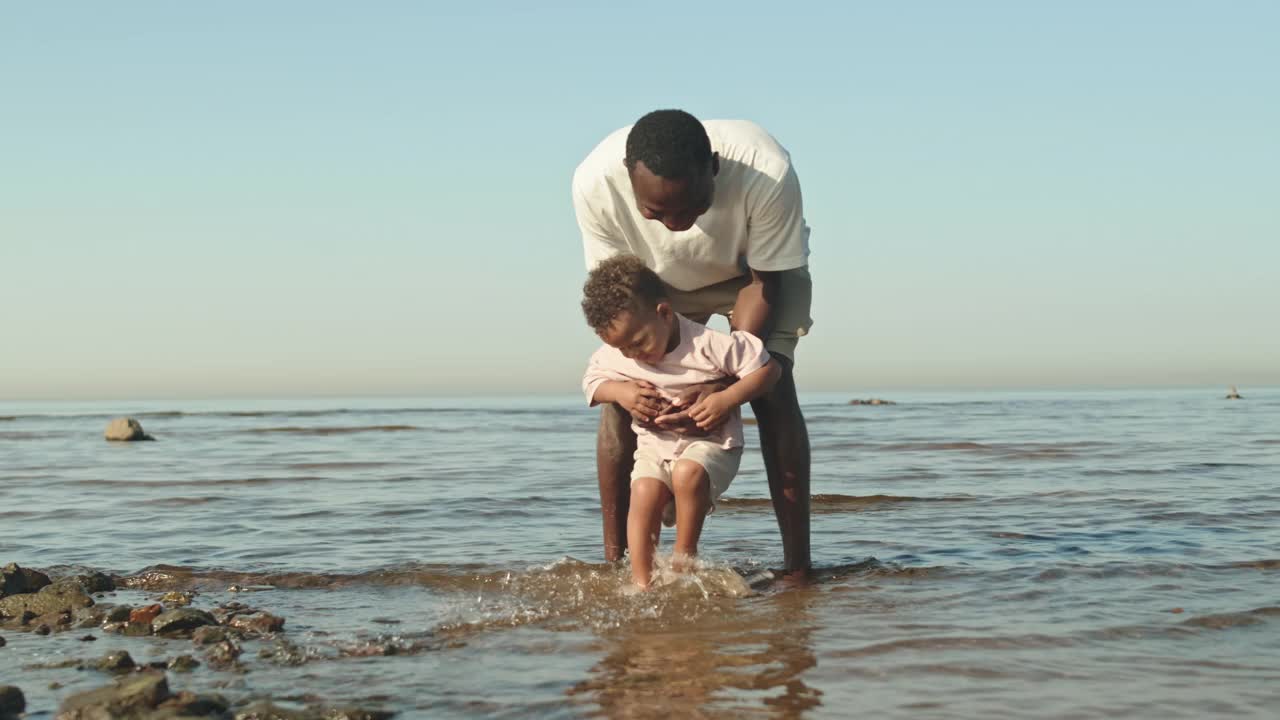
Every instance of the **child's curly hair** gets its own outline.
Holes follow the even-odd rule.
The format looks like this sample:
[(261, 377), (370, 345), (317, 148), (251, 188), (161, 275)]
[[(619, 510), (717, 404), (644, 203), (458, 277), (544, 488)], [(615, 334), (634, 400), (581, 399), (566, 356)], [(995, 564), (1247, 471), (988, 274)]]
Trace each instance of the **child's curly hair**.
[(642, 260), (632, 255), (618, 255), (601, 262), (589, 274), (583, 288), (584, 299), (581, 304), (588, 324), (598, 333), (603, 332), (622, 311), (637, 311), (647, 307), (651, 308), (667, 298), (665, 289), (657, 274), (645, 266)]

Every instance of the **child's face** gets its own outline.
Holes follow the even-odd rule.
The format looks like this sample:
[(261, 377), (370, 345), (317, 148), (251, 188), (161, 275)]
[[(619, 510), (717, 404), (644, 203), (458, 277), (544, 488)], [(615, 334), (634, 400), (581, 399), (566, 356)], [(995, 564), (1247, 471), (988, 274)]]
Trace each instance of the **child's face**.
[(598, 334), (605, 343), (619, 350), (626, 357), (633, 360), (654, 364), (658, 362), (667, 354), (672, 334), (672, 327), (674, 323), (674, 314), (669, 305), (664, 301), (651, 310), (635, 311), (626, 310), (619, 314), (605, 330)]

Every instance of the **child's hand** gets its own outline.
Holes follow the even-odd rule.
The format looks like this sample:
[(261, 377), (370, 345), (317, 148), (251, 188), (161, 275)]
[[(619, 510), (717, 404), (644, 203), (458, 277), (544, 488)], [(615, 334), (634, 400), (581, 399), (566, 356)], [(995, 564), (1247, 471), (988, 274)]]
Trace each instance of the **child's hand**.
[(686, 412), (700, 429), (705, 430), (714, 429), (726, 421), (736, 404), (722, 392), (717, 392), (703, 397)]
[(651, 383), (641, 380), (627, 382), (622, 390), (617, 402), (630, 413), (634, 420), (642, 424), (648, 424), (667, 407), (668, 403)]

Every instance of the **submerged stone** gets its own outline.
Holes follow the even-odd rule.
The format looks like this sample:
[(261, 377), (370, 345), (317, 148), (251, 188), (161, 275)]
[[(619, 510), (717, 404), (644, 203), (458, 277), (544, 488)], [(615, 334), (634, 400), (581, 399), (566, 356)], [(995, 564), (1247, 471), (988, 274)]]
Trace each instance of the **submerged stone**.
[(25, 711), (26, 705), (25, 697), (21, 690), (15, 686), (7, 685), (5, 686), (0, 686), (0, 718), (4, 718), (13, 717), (21, 714)]
[(167, 667), (172, 670), (179, 672), (190, 672), (200, 665), (200, 662), (190, 655), (179, 655), (168, 662)]
[(151, 717), (149, 712), (171, 696), (164, 672), (149, 671), (120, 679), (108, 686), (72, 695), (62, 703), (57, 716), (59, 720), (99, 720), (118, 718)]
[(285, 624), (285, 619), (265, 612), (259, 612), (249, 615), (237, 615), (231, 618), (227, 624), (232, 627), (246, 632), (262, 634), (272, 633), (281, 631)]
[(126, 672), (132, 669), (137, 665), (127, 651), (116, 651), (107, 654), (98, 660), (94, 665), (95, 669), (107, 672)]
[(148, 441), (155, 439), (143, 431), (141, 424), (135, 418), (117, 418), (110, 421), (104, 433), (104, 438), (109, 441)]
[(151, 623), (152, 630), (156, 635), (173, 636), (189, 636), (193, 630), (202, 626), (217, 625), (216, 619), (209, 613), (201, 610), (190, 608), (180, 608), (160, 613)]
[(38, 571), (19, 567), (16, 563), (9, 563), (0, 570), (0, 599), (9, 596), (36, 592), (42, 588), (51, 584), (50, 577)]
[(164, 609), (161, 604), (152, 604), (145, 606), (133, 609), (129, 614), (127, 618), (129, 622), (134, 623), (150, 624), (154, 619), (162, 613)]
[(21, 618), (28, 613), (33, 617), (63, 612), (68, 612), (95, 605), (93, 599), (78, 586), (70, 583), (56, 583), (41, 588), (39, 592), (13, 595), (0, 599), (0, 618)]
[(227, 633), (224, 628), (217, 626), (202, 626), (194, 631), (192, 635), (192, 640), (195, 645), (209, 645), (221, 642), (227, 639)]

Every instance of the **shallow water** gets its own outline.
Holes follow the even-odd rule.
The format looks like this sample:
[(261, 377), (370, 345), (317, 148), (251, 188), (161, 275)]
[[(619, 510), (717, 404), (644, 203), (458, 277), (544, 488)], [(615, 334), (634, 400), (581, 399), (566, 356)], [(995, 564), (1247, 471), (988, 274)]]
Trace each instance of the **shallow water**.
[[(814, 451), (814, 584), (799, 589), (768, 582), (782, 552), (752, 431), (742, 471), (703, 533), (704, 570), (641, 596), (623, 593), (625, 569), (601, 564), (593, 459), (595, 414), (571, 399), (287, 400), (0, 405), (0, 560), (62, 573), (88, 567), (133, 578), (110, 602), (140, 603), (166, 589), (196, 589), (198, 608), (236, 598), (285, 617), (296, 665), (257, 656), (271, 642), (246, 643), (246, 675), (202, 669), (169, 680), (177, 688), (216, 689), (235, 701), (261, 695), (355, 703), (398, 711), (403, 717), (510, 716), (901, 717), (1274, 717), (1280, 707), (1280, 483), (1280, 389), (1248, 390), (1244, 401), (1226, 402), (1217, 388), (1197, 391), (897, 395), (895, 406), (848, 406), (849, 396), (804, 395)], [(125, 648), (140, 660), (191, 652), (185, 641), (107, 636), (81, 643), (82, 631), (42, 637), (5, 631), (0, 680), (23, 687), (33, 717), (50, 717), (64, 696), (108, 681), (101, 673), (29, 666)], [(109, 417), (136, 416), (159, 442), (109, 445), (100, 438)], [(236, 595), (230, 585), (262, 589)]]

